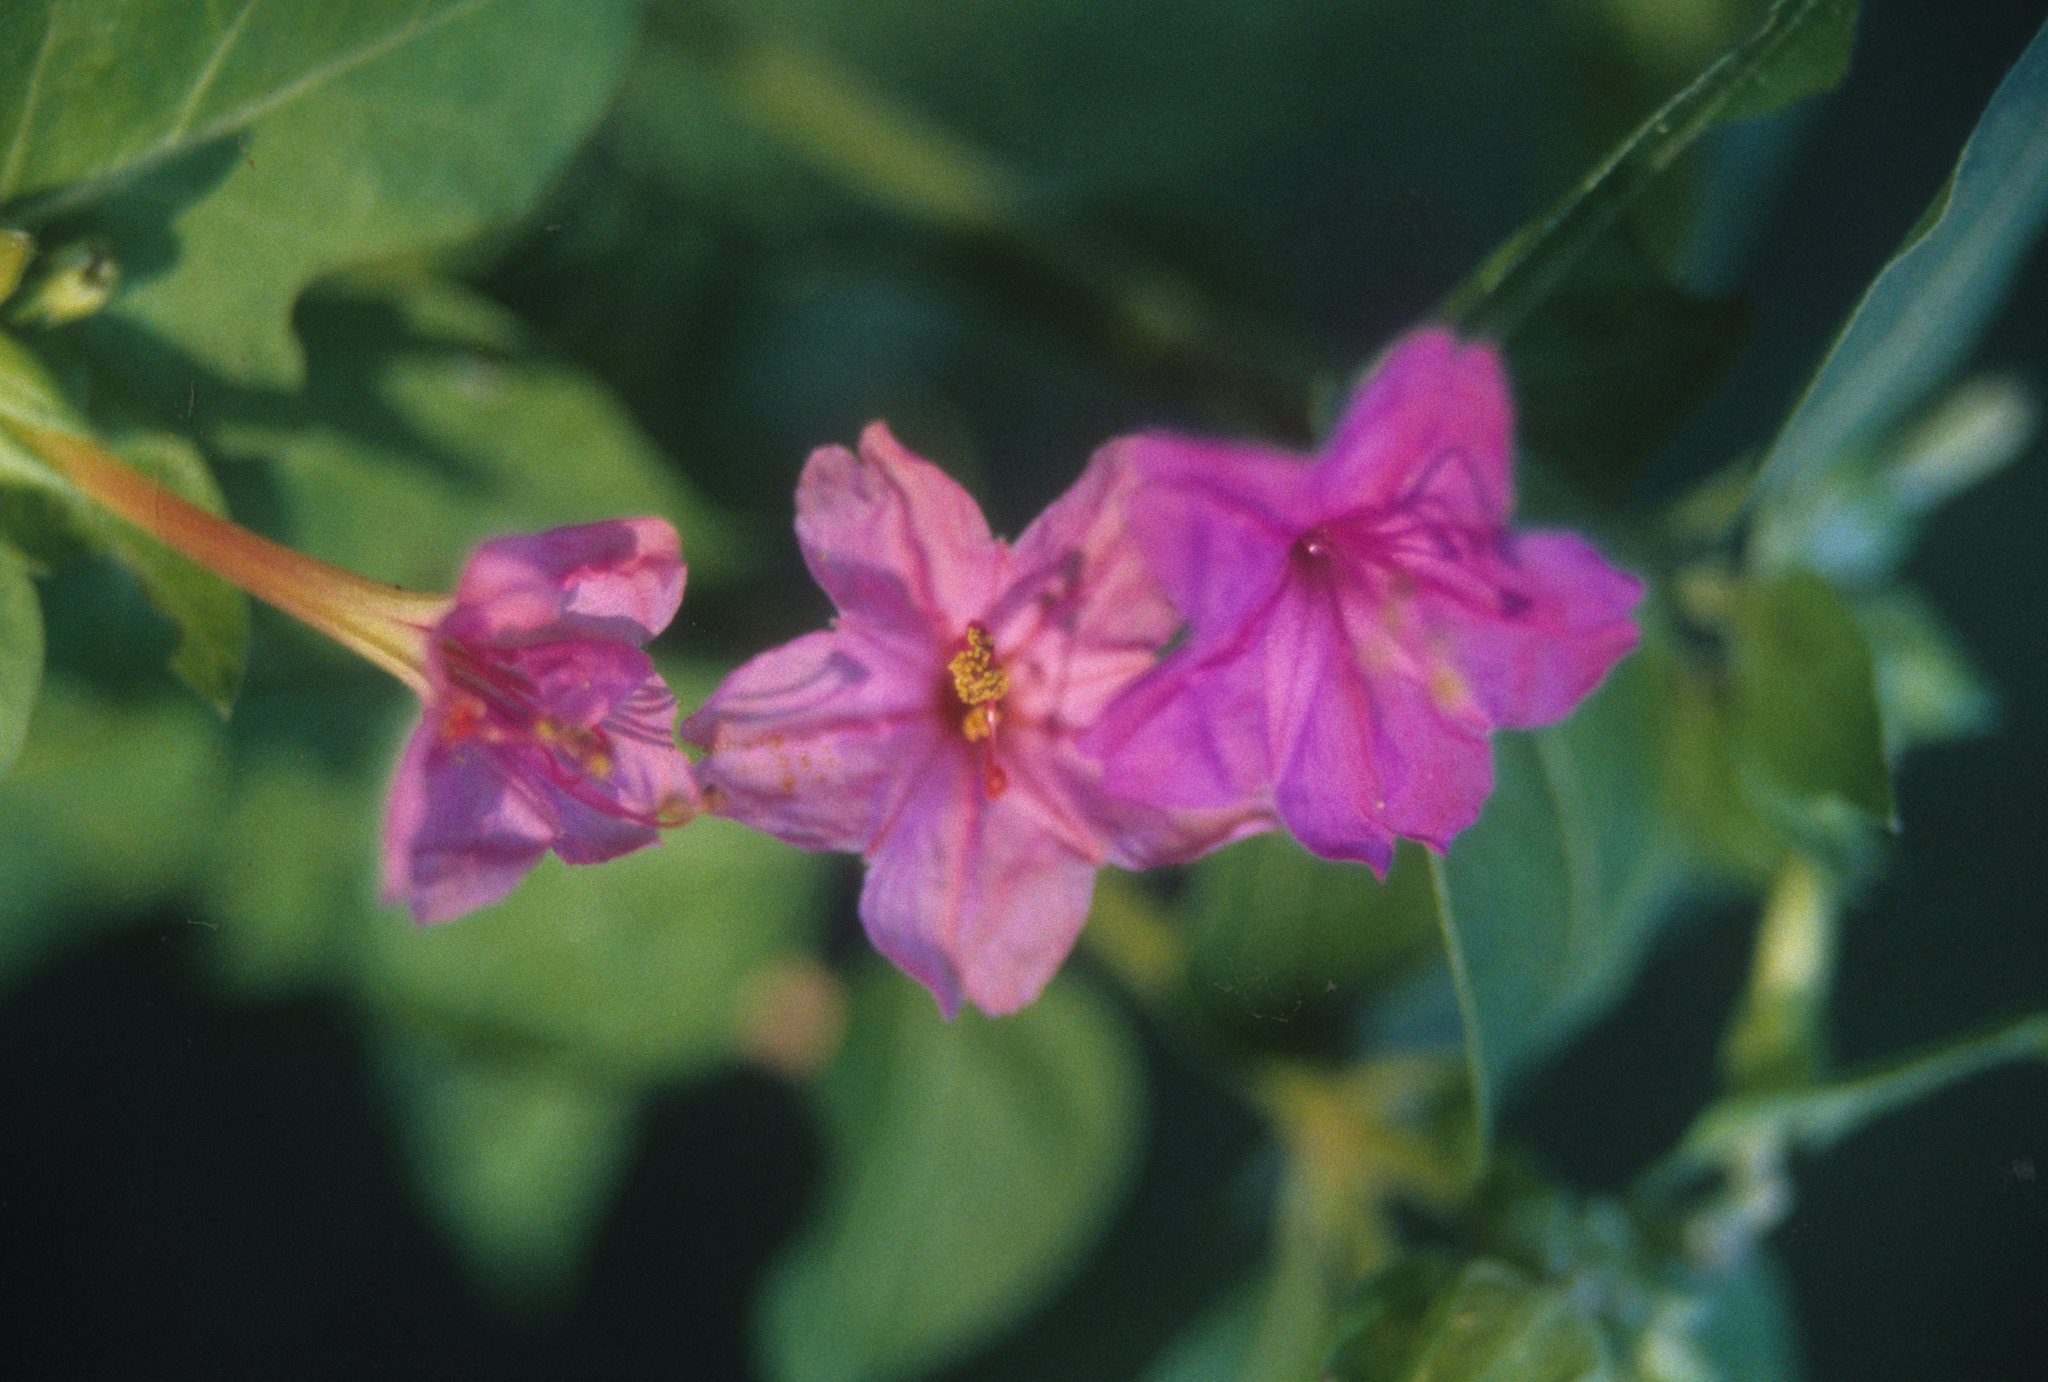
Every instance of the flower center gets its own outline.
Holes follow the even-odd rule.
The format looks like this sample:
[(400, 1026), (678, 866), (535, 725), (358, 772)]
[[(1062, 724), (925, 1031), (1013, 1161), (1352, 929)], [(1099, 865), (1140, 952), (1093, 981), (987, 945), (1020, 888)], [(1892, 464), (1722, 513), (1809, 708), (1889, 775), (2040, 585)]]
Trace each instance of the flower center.
[(984, 780), (986, 795), (992, 801), (1007, 787), (1007, 776), (995, 760), (995, 737), (998, 720), (998, 704), (1009, 691), (1008, 672), (995, 662), (992, 638), (984, 625), (977, 621), (967, 624), (964, 648), (948, 661), (947, 666), (958, 701), (968, 708), (959, 726), (967, 743), (986, 744)]

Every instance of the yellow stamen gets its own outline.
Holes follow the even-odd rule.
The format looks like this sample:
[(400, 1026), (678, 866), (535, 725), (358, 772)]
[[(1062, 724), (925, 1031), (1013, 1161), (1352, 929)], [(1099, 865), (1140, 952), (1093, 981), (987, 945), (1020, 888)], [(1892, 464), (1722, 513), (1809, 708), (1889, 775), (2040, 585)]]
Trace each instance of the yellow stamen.
[[(1009, 691), (1009, 679), (1006, 671), (994, 663), (992, 640), (986, 627), (977, 621), (967, 625), (965, 649), (953, 657), (947, 665), (957, 695), (962, 703), (978, 711), (1002, 698)], [(968, 726), (977, 720), (972, 712), (963, 723), (963, 731), (971, 741), (986, 738), (993, 727), (992, 716), (982, 716), (980, 732)]]

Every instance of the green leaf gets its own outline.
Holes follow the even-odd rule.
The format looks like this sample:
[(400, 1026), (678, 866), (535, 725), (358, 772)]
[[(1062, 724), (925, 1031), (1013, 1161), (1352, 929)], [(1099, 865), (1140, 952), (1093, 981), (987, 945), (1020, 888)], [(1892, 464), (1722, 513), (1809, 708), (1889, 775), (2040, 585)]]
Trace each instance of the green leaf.
[(162, 350), (166, 344), (217, 372), (282, 388), (297, 384), (303, 365), (291, 322), (292, 305), (311, 279), (339, 269), (450, 245), (528, 208), (599, 116), (629, 47), (638, 9), (633, 0), (496, 0), (468, 6), (275, 111), (229, 144), (208, 145), (138, 181), (94, 209), (94, 224), (130, 272), (131, 287), (82, 328), (96, 348), (124, 366), (155, 407), (190, 411), (190, 368)]
[(1348, 1324), (1347, 1335), (1324, 1375), (1335, 1382), (1587, 1382), (1614, 1377), (1600, 1333), (1566, 1291), (1537, 1283), (1512, 1266), (1488, 1258), (1462, 1263), (1438, 1256), (1416, 1256), (1382, 1274), (1365, 1288)]
[(1981, 673), (1958, 647), (1941, 617), (1908, 590), (1898, 588), (1857, 602), (1853, 613), (1871, 656), (1887, 754), (1894, 759), (1913, 747), (1973, 736), (1990, 731), (1996, 717), (1996, 697)]
[(608, 1205), (633, 1143), (636, 1103), (628, 1092), (539, 1063), (467, 1060), (428, 1041), (397, 1044), (385, 1064), (397, 1096), (401, 1127), (429, 1207), (451, 1234), (474, 1277), (513, 1306), (558, 1305), (573, 1285), (590, 1239)]
[(25, 743), (32, 710), (43, 675), (44, 646), (40, 607), (35, 588), (25, 569), (4, 548), (0, 548), (0, 778), (4, 778), (13, 768)]
[(1685, 857), (1663, 817), (1655, 768), (1660, 727), (1654, 654), (1648, 649), (1617, 666), (1602, 687), (1564, 724), (1532, 734), (1500, 734), (1494, 739), (1495, 787), (1477, 823), (1456, 838), (1444, 859), (1433, 863), (1445, 943), (1459, 989), (1479, 1130), (1485, 1136), (1502, 1088), (1531, 1069), (1617, 997), (1636, 971), (1662, 914), (1662, 901)]
[(1440, 310), (1470, 333), (1511, 338), (1528, 315), (1600, 241), (1624, 210), (1699, 137), (1727, 122), (1767, 114), (1834, 86), (1845, 72), (1854, 37), (1855, 0), (1776, 0), (1754, 31), (1634, 130), (1598, 168), (1499, 248), (1446, 299)]
[(294, 544), (325, 559), (392, 583), (423, 589), (446, 588), (464, 552), (490, 535), (642, 512), (669, 518), (680, 530), (693, 582), (735, 566), (744, 543), (733, 524), (678, 478), (601, 381), (590, 374), (537, 354), (509, 313), (449, 283), (421, 280), (345, 285), (310, 296), (298, 315), (312, 363), (305, 400), (280, 405), (261, 396), (230, 405), (210, 434), (222, 455), (270, 460)]
[(1894, 818), (1891, 776), (1884, 752), (1871, 658), (1849, 610), (1828, 581), (1808, 571), (1746, 582), (1737, 593), (1729, 627), (1730, 731), (1743, 786), (1758, 812), (1795, 838), (1831, 851), (1858, 846), (1872, 826), (1888, 827)]
[(815, 1216), (770, 1280), (761, 1311), (761, 1352), (770, 1376), (811, 1381), (908, 1377), (935, 1367), (1019, 1317), (1072, 1267), (1116, 1202), (1139, 1148), (1142, 1092), (1135, 1051), (1112, 1010), (1085, 988), (1061, 980), (1020, 1014), (993, 1021), (971, 1011), (947, 1024), (921, 989), (898, 974), (873, 971), (857, 990), (845, 1047), (818, 1087), (833, 1169)]
[[(225, 716), (231, 710), (245, 670), (249, 637), (249, 613), (246, 599), (236, 587), (128, 524), (108, 520), (102, 524), (111, 551), (136, 577), (151, 604), (172, 621), (179, 635), (169, 663), (171, 670)], [(118, 448), (122, 457), (158, 484), (213, 513), (224, 513), (224, 500), (198, 450), (189, 443), (169, 434), (152, 434), (125, 441)]]
[(1435, 895), (1423, 851), (1404, 845), (1384, 885), (1354, 865), (1319, 860), (1283, 834), (1264, 835), (1210, 855), (1194, 867), (1183, 911), (1194, 927), (1190, 959), (1191, 995), (1213, 1018), (1251, 1034), (1270, 1037), (1356, 1000), (1362, 990), (1418, 965), (1432, 953), (1438, 936)]
[(340, 6), (318, 0), (13, 0), (0, 15), (0, 204), (29, 219), (97, 195), (126, 176), (225, 135), (421, 38), (430, 31), (477, 8), (481, 0), (357, 0)]
[(0, 988), (55, 949), (87, 939), (108, 922), (131, 918), (190, 882), (218, 823), (227, 766), (219, 721), (183, 696), (138, 706), (120, 705), (53, 678), (38, 697), (28, 743), (10, 777), (0, 782)]
[(1963, 361), (1988, 323), (2048, 218), (2048, 26), (2043, 27), (1995, 92), (1946, 186), (1863, 296), (1759, 467), (1753, 493), (1766, 501), (1803, 468), (1817, 464), (1891, 427)]
[(2048, 1013), (2021, 1019), (1984, 1034), (1942, 1045), (1864, 1072), (1793, 1090), (1725, 1099), (1710, 1107), (1691, 1128), (1668, 1166), (1711, 1166), (1723, 1163), (1749, 1145), (1764, 1143), (1796, 1150), (1823, 1151), (1875, 1119), (1904, 1108), (1977, 1073), (2014, 1060), (2048, 1061)]

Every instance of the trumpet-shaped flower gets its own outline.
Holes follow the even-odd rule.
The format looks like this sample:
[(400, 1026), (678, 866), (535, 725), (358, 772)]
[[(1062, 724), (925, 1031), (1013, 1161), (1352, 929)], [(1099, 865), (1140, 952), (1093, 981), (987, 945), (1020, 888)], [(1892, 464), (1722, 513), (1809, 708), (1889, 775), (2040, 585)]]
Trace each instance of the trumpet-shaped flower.
[(677, 534), (655, 517), (619, 520), (491, 539), (471, 555), (452, 598), (397, 589), (327, 564), (249, 532), (170, 493), (82, 437), (26, 426), (18, 431), (92, 499), (181, 554), (316, 629), (396, 676), (423, 698), (423, 716), (401, 754), (385, 828), (383, 872), (386, 900), (406, 902), (419, 922), (442, 920), (496, 902), (551, 848), (569, 863), (596, 863), (655, 842), (660, 828), (681, 825), (698, 809), (694, 776), (672, 737), (677, 705), (640, 646), (667, 624), (679, 607), (685, 579)]
[(973, 499), (935, 467), (906, 451), (877, 423), (854, 451), (826, 447), (810, 457), (797, 488), (797, 531), (808, 565), (839, 611), (833, 626), (760, 655), (738, 668), (683, 726), (684, 737), (709, 750), (698, 769), (706, 807), (806, 848), (861, 852), (868, 864), (859, 912), (876, 947), (929, 988), (949, 1016), (966, 1000), (994, 1015), (1016, 1009), (1035, 997), (1070, 950), (1086, 915), (1096, 869), (1106, 861), (1134, 869), (1190, 858), (1236, 835), (1267, 828), (1267, 817), (1238, 805), (1219, 810), (1159, 809), (1104, 791), (1099, 765), (1074, 742), (1110, 699), (1149, 669), (1178, 620), (1122, 530), (1129, 476), (1115, 458), (1101, 457), (1011, 545), (993, 537)]
[(421, 922), (445, 919), (497, 901), (551, 848), (570, 864), (600, 862), (656, 842), (659, 829), (681, 825), (695, 813), (697, 798), (688, 760), (673, 743), (677, 705), (640, 645), (667, 625), (679, 606), (686, 577), (674, 529), (663, 520), (641, 517), (497, 538), (481, 544), (465, 566), (452, 601), (427, 632), (424, 711), (400, 758), (383, 839), (386, 900), (404, 900)]
[(1495, 352), (1428, 328), (1399, 341), (1355, 396), (1319, 457), (1161, 434), (1130, 437), (1106, 448), (1136, 474), (1130, 529), (1187, 625), (1186, 641), (1110, 705), (1085, 742), (1104, 756), (1106, 781), (1148, 803), (1178, 808), (1267, 803), (1315, 854), (1387, 869), (1397, 835), (1440, 849), (1475, 819), (1491, 786), (1490, 729), (1541, 725), (1563, 717), (1635, 643), (1639, 584), (1571, 533), (1510, 530), (1511, 402)]

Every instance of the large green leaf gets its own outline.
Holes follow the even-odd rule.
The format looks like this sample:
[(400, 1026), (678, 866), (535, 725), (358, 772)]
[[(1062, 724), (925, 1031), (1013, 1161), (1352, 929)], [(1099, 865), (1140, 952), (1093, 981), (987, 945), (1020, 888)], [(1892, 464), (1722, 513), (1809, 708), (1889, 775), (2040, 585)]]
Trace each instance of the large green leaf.
[(694, 580), (734, 565), (742, 546), (731, 525), (677, 476), (600, 381), (587, 373), (537, 353), (513, 319), (499, 307), (452, 284), (403, 280), (387, 284), (356, 284), (310, 297), (299, 316), (312, 363), (305, 399), (280, 403), (260, 395), (233, 405), (211, 433), (223, 455), (271, 461), (287, 528), (295, 544), (327, 560), (396, 584), (428, 589), (447, 586), (464, 551), (491, 534), (641, 513), (667, 517), (679, 527)]
[(0, 778), (4, 778), (14, 765), (25, 741), (31, 713), (43, 674), (43, 633), (40, 608), (34, 586), (23, 566), (4, 549), (0, 547)]
[(1833, 343), (1819, 371), (1766, 454), (1756, 478), (1755, 493), (1767, 501), (1791, 476), (1883, 431), (1924, 400), (1929, 391), (1962, 362), (1987, 324), (2048, 218), (2048, 27), (2043, 27), (1997, 90), (1967, 144), (1946, 187), (1908, 235), (1904, 246), (1876, 278)]
[(772, 1278), (763, 1303), (760, 1351), (771, 1376), (812, 1382), (914, 1376), (996, 1331), (1034, 1303), (1075, 1262), (1116, 1200), (1139, 1146), (1141, 1088), (1134, 1049), (1112, 1010), (1084, 988), (1058, 981), (1029, 1009), (998, 1021), (970, 1012), (947, 1024), (921, 989), (894, 973), (874, 973), (859, 987), (843, 1052), (818, 1087), (831, 1155), (830, 1178), (815, 1217)]
[(1488, 1128), (1503, 1088), (1525, 1073), (1618, 996), (1639, 965), (1661, 913), (1660, 903), (1684, 857), (1663, 821), (1655, 763), (1660, 724), (1657, 679), (1648, 649), (1617, 667), (1600, 690), (1564, 724), (1532, 734), (1501, 734), (1495, 739), (1495, 787), (1478, 822), (1454, 840), (1445, 858), (1434, 863), (1442, 926), (1465, 1017), (1468, 1059), (1482, 1134)]
[(1567, 1290), (1537, 1282), (1506, 1263), (1485, 1258), (1463, 1263), (1423, 1255), (1389, 1270), (1366, 1287), (1326, 1375), (1333, 1382), (1594, 1382), (1613, 1377), (1600, 1332)]
[(496, 0), (470, 6), (277, 110), (228, 144), (208, 145), (143, 177), (94, 208), (91, 220), (129, 271), (130, 286), (86, 328), (97, 347), (126, 365), (154, 406), (189, 412), (211, 401), (192, 393), (192, 373), (164, 344), (227, 376), (287, 387), (297, 381), (303, 364), (291, 328), (291, 307), (308, 281), (332, 270), (451, 244), (529, 207), (600, 114), (629, 47), (637, 13), (635, 0)]
[(0, 14), (0, 205), (27, 219), (91, 198), (130, 174), (232, 132), (413, 42), (489, 0), (76, 0), (12, 0)]
[(1471, 332), (1510, 338), (1525, 318), (1600, 241), (1627, 207), (1705, 133), (1727, 122), (1764, 115), (1833, 86), (1845, 72), (1854, 36), (1855, 0), (1777, 0), (1749, 36), (1639, 125), (1596, 169), (1493, 253), (1444, 302), (1441, 311)]

